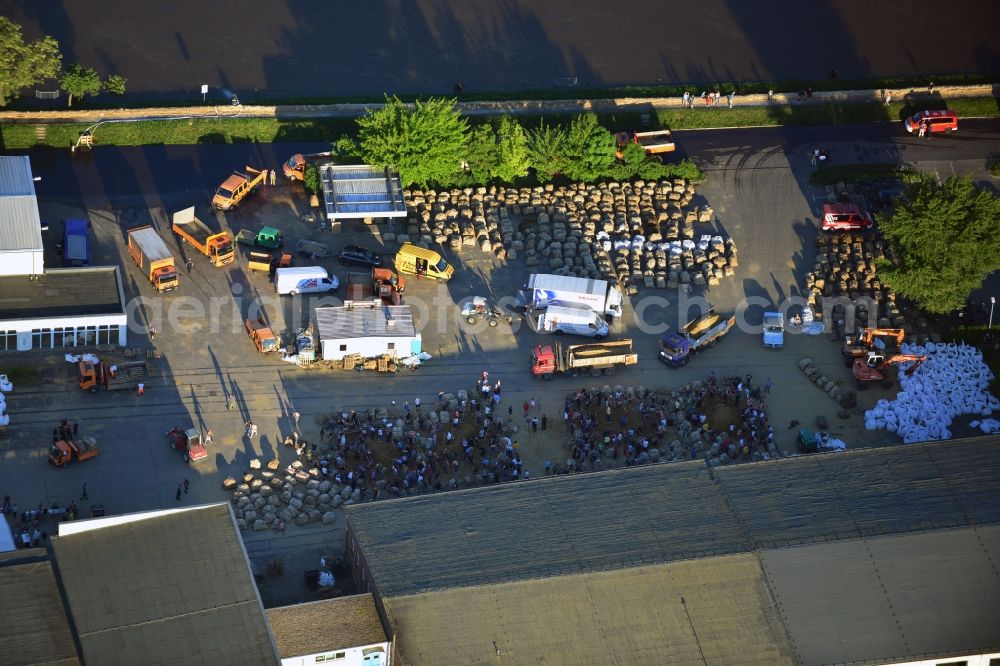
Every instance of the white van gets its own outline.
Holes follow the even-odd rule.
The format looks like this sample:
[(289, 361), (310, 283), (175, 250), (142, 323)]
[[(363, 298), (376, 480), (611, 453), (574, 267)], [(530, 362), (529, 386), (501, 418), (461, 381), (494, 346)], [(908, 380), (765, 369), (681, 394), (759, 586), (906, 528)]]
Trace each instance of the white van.
[(608, 322), (599, 314), (584, 304), (571, 303), (562, 305), (551, 305), (542, 312), (537, 312), (530, 318), (536, 331), (552, 333), (577, 335), (601, 339), (607, 336), (609, 332)]
[(309, 267), (283, 267), (276, 270), (274, 279), (276, 291), (280, 295), (289, 295), (319, 293), (331, 293), (339, 289), (339, 280), (335, 275), (330, 276), (324, 268), (317, 266)]

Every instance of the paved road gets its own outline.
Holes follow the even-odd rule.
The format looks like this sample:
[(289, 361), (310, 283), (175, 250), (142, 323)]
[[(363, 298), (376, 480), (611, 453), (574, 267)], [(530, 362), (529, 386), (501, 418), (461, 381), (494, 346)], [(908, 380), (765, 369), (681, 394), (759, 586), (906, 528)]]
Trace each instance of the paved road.
[[(100, 202), (125, 197), (147, 197), (167, 193), (198, 198), (213, 190), (234, 165), (247, 164), (276, 167), (293, 152), (315, 152), (330, 147), (321, 143), (285, 143), (281, 144), (251, 144), (125, 147), (97, 147), (93, 151), (74, 154), (65, 149), (37, 148), (26, 151), (9, 151), (31, 155), (33, 172), (43, 179), (35, 185), (39, 196)], [(820, 144), (832, 151), (834, 162), (901, 161), (916, 163), (982, 159), (1000, 154), (1000, 120), (963, 120), (960, 132), (951, 136), (922, 141), (905, 133), (898, 123), (812, 127), (788, 127), (676, 132), (678, 143), (684, 153), (708, 171), (750, 166), (764, 156), (800, 156)], [(749, 163), (746, 156), (757, 156)]]
[(582, 0), (420, 0), (416, 2), (333, 0), (269, 0), (248, 4), (180, 0), (166, 5), (119, 0), (105, 0), (98, 11), (86, 0), (53, 3), (0, 0), (0, 13), (25, 26), (27, 35), (51, 34), (61, 42), (66, 60), (95, 67), (101, 74), (118, 73), (128, 78), (130, 97), (197, 96), (201, 84), (235, 89), (241, 97), (374, 94), (389, 92), (451, 93), (455, 81), (463, 81), (466, 91), (547, 88), (576, 81), (581, 86), (690, 81), (818, 79), (836, 67), (842, 78), (905, 74), (931, 75), (948, 72), (1000, 73), (1000, 5), (991, 0), (956, 0), (941, 9), (857, 0), (800, 1), (680, 0), (673, 2)]

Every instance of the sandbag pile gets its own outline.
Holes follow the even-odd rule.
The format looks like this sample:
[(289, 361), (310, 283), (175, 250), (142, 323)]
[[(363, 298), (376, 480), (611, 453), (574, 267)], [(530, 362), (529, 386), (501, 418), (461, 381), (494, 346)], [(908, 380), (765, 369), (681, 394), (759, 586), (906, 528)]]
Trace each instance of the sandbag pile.
[[(896, 294), (877, 278), (876, 261), (882, 259), (892, 260), (893, 256), (887, 242), (874, 231), (821, 233), (816, 239), (817, 253), (813, 269), (806, 274), (805, 280), (808, 303), (817, 312), (824, 312), (824, 301), (848, 299), (855, 305), (856, 326), (864, 328), (876, 325), (881, 328), (905, 328), (905, 320), (898, 307)], [(832, 306), (832, 318), (844, 318), (845, 310), (842, 302)], [(876, 308), (873, 313), (868, 308)]]
[(695, 185), (679, 177), (672, 180), (538, 186), (533, 188), (478, 187), (444, 191), (407, 190), (403, 193), (410, 212), (405, 234), (383, 233), (383, 240), (441, 245), (458, 252), (474, 247), (502, 259), (523, 259), (527, 265), (550, 273), (616, 281), (630, 294), (640, 288), (676, 288), (680, 285), (709, 286), (734, 275), (738, 266), (737, 249), (732, 239), (714, 232), (714, 212), (709, 205), (694, 205)]
[(865, 425), (868, 430), (885, 429), (896, 433), (907, 443), (951, 438), (950, 426), (954, 417), (965, 414), (991, 415), (994, 410), (1000, 409), (1000, 401), (989, 393), (988, 386), (993, 377), (992, 373), (983, 361), (982, 352), (976, 348), (962, 344), (936, 344), (929, 341), (925, 346), (904, 344), (900, 353), (926, 356), (927, 360), (910, 376), (905, 373), (906, 364), (900, 366), (899, 378), (901, 389), (893, 401), (879, 400), (875, 407), (865, 413)]
[(848, 409), (856, 406), (857, 402), (856, 392), (850, 390), (844, 391), (839, 387), (836, 381), (823, 374), (813, 363), (812, 359), (807, 357), (800, 360), (797, 366), (813, 384), (823, 391), (844, 408)]

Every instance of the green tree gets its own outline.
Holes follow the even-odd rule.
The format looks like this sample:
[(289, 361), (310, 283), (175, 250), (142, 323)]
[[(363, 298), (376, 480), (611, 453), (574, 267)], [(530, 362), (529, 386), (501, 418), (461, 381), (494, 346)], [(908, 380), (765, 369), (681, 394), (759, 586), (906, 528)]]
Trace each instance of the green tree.
[(497, 144), (497, 135), (492, 124), (487, 123), (476, 127), (469, 133), (468, 138), (465, 159), (465, 169), (468, 175), (467, 184), (478, 184), (485, 183), (492, 179), (498, 170), (500, 158), (499, 148)]
[(314, 164), (307, 167), (303, 176), (303, 184), (306, 192), (311, 195), (317, 195), (321, 192), (322, 188), (321, 180), (319, 170)]
[(19, 95), (20, 90), (57, 76), (62, 64), (58, 43), (54, 38), (47, 36), (29, 43), (23, 40), (21, 26), (0, 15), (0, 108)]
[(896, 254), (897, 262), (881, 261), (877, 267), (880, 280), (898, 293), (913, 299), (926, 311), (941, 314), (950, 312), (963, 306), (971, 292), (978, 288), (989, 274), (1000, 269), (1000, 254), (996, 250), (996, 231), (1000, 224), (1000, 202), (988, 189), (977, 187), (969, 176), (955, 176), (940, 184), (935, 179), (925, 178), (907, 185), (905, 198), (899, 202), (891, 215), (878, 214), (877, 221), (883, 235), (890, 243)]
[(554, 176), (563, 173), (566, 165), (567, 135), (565, 129), (559, 126), (549, 126), (543, 122), (539, 127), (529, 132), (527, 136), (527, 152), (530, 165), (535, 171), (537, 179), (542, 182), (547, 182), (552, 180)]
[(590, 181), (606, 176), (616, 157), (616, 143), (612, 133), (599, 124), (596, 114), (582, 114), (573, 120), (567, 134), (564, 172), (571, 180)]
[(60, 88), (68, 94), (68, 106), (71, 107), (74, 96), (81, 99), (88, 95), (97, 95), (101, 89), (101, 83), (100, 78), (95, 70), (75, 63), (64, 73), (60, 81)]
[(114, 74), (108, 76), (102, 84), (102, 89), (107, 92), (122, 96), (126, 93), (127, 78)]
[(351, 164), (356, 163), (361, 160), (359, 153), (359, 147), (355, 139), (347, 134), (343, 134), (332, 143), (331, 150), (338, 164)]
[(433, 184), (447, 186), (463, 177), (462, 165), (467, 148), (468, 122), (460, 116), (453, 100), (440, 98), (417, 102), (411, 109), (395, 97), (387, 97), (385, 107), (371, 111), (357, 120), (361, 155), (369, 164), (392, 167), (399, 172), (404, 185), (416, 184), (423, 185)]
[(511, 182), (528, 174), (530, 165), (527, 136), (522, 126), (516, 120), (509, 116), (503, 116), (500, 121), (496, 131), (496, 137), (498, 153), (498, 162), (493, 174), (497, 178), (505, 182)]

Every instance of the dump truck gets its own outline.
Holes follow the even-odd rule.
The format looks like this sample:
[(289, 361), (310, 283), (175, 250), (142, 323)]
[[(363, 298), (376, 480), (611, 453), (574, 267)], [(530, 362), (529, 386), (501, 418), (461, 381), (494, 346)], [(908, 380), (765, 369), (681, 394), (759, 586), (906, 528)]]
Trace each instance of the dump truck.
[(101, 361), (80, 360), (78, 364), (78, 382), (80, 389), (95, 392), (99, 390), (125, 390), (137, 388), (138, 384), (144, 381), (148, 373), (148, 369), (145, 361), (134, 361), (109, 364)]
[(186, 242), (210, 260), (217, 268), (234, 262), (235, 254), (232, 236), (228, 231), (213, 233), (195, 214), (194, 206), (174, 213), (172, 229), (182, 242)]
[(49, 462), (55, 466), (64, 467), (74, 460), (81, 462), (95, 457), (100, 453), (100, 449), (97, 445), (96, 440), (91, 437), (84, 437), (74, 440), (59, 440), (53, 443), (49, 452)]
[(676, 147), (670, 131), (665, 129), (640, 132), (629, 132), (625, 131), (615, 133), (618, 159), (623, 158), (623, 148), (630, 143), (642, 146), (648, 156), (676, 151)]
[(235, 171), (220, 185), (212, 199), (212, 205), (219, 210), (229, 210), (236, 207), (244, 198), (263, 184), (267, 174), (267, 170), (259, 170), (247, 165), (243, 171)]
[(534, 347), (531, 352), (532, 374), (544, 380), (550, 380), (555, 373), (571, 372), (575, 374), (588, 371), (591, 376), (613, 375), (618, 368), (633, 365), (638, 362), (638, 355), (632, 351), (632, 339), (621, 340), (566, 346), (560, 343)]
[(242, 229), (237, 233), (236, 240), (238, 244), (250, 247), (263, 248), (269, 250), (282, 249), (284, 242), (283, 236), (280, 231), (272, 227), (264, 227), (256, 232), (246, 229)]
[(245, 320), (245, 325), (248, 335), (259, 353), (269, 353), (279, 351), (281, 346), (280, 340), (272, 331), (262, 316), (258, 316), (256, 323), (252, 322), (249, 318)]
[(374, 268), (371, 273), (351, 272), (347, 273), (345, 296), (346, 300), (362, 302), (366, 301), (379, 300), (386, 305), (399, 305), (405, 288), (405, 280), (390, 269)]
[(710, 307), (708, 311), (691, 320), (677, 332), (668, 334), (662, 338), (660, 345), (659, 358), (670, 367), (676, 368), (686, 366), (693, 354), (713, 346), (717, 342), (732, 330), (735, 325), (735, 316), (724, 318), (719, 315)]
[(127, 251), (136, 264), (158, 292), (172, 291), (178, 287), (179, 277), (175, 265), (175, 259), (154, 227), (147, 225), (128, 230)]

